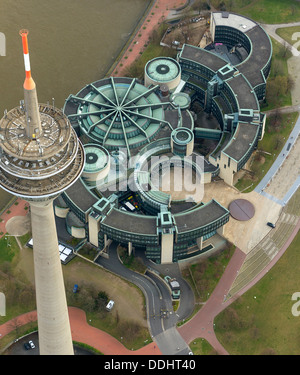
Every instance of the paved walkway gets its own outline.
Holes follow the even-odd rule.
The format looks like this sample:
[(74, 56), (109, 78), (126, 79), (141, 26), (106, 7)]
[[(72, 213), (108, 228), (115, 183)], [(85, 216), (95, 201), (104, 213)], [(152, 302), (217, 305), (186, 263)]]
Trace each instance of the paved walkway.
[(198, 313), (190, 320), (182, 326), (177, 329), (188, 344), (194, 339), (201, 337), (207, 340), (219, 354), (228, 354), (228, 353), (219, 342), (214, 332), (213, 322), (216, 315), (225, 308), (227, 304), (223, 304), (226, 296), (246, 256), (246, 254), (237, 248), (225, 270), (225, 271), (216, 287), (208, 300)]
[(279, 24), (261, 24), (261, 25), (265, 30), (268, 34), (280, 43), (284, 45), (285, 45), (289, 46), (291, 53), (292, 51), (293, 56), (299, 56), (300, 54), (300, 53), (295, 47), (291, 45), (277, 34), (276, 31), (276, 30), (280, 28), (284, 28), (296, 26), (300, 26), (300, 22), (293, 22), (295, 23)]
[(26, 216), (28, 213), (28, 209), (25, 209), (25, 207), (29, 208), (29, 204), (25, 201), (19, 198), (10, 206), (10, 207), (6, 209), (4, 213), (1, 216), (0, 229), (1, 235), (0, 233), (0, 238), (4, 236), (7, 231), (6, 225), (10, 219), (19, 216)]
[[(283, 206), (285, 205), (300, 185), (299, 173), (297, 165), (292, 168), (285, 164), (290, 164), (292, 159), (298, 160), (300, 151), (299, 142), (297, 142), (300, 132), (300, 116), (299, 116), (294, 127), (289, 136), (282, 150), (264, 177), (260, 182), (255, 189), (255, 191), (278, 203)], [(282, 168), (288, 170), (289, 178), (282, 178)], [(280, 194), (274, 190), (274, 186), (280, 187), (281, 191)], [(298, 107), (298, 111), (300, 110), (299, 106), (295, 106)], [(281, 182), (277, 182), (279, 178)]]
[[(72, 336), (74, 341), (85, 343), (98, 350), (102, 353), (106, 355), (160, 355), (162, 354), (155, 342), (153, 342), (138, 350), (133, 351), (128, 349), (116, 339), (107, 333), (88, 324), (85, 313), (83, 310), (73, 307), (69, 307), (69, 314)], [(0, 326), (0, 339), (15, 329), (16, 325), (21, 326), (27, 323), (37, 321), (37, 315), (36, 311), (33, 311), (19, 316), (14, 320), (15, 324), (9, 321)]]
[(155, 342), (153, 342), (138, 350), (133, 351), (125, 348), (123, 344), (113, 337), (105, 332), (98, 329), (89, 325), (86, 319), (86, 315), (84, 311), (78, 308), (70, 307), (69, 310), (70, 321), (72, 336), (73, 340), (85, 343), (97, 349), (101, 352), (106, 355), (152, 355), (158, 355), (162, 354)]

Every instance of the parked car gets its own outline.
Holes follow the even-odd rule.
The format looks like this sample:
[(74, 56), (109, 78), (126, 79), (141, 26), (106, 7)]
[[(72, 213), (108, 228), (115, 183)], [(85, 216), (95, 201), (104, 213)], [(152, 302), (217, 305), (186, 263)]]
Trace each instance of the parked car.
[(172, 298), (175, 299), (180, 299), (180, 287), (179, 282), (174, 278), (169, 277), (171, 276), (165, 276), (164, 279), (170, 286), (172, 293)]
[(30, 350), (31, 348), (29, 343), (27, 341), (25, 344), (24, 342), (24, 347), (26, 350)]
[(32, 350), (33, 349), (35, 348), (35, 345), (31, 339), (29, 342), (29, 344)]
[(272, 228), (275, 228), (276, 227), (275, 224), (271, 223), (272, 222), (267, 222), (267, 225)]
[(115, 302), (112, 300), (110, 300), (107, 305), (106, 308), (107, 311), (111, 311), (113, 307)]
[(35, 345), (31, 339), (29, 342), (24, 343), (24, 348), (27, 350), (34, 349), (35, 347)]

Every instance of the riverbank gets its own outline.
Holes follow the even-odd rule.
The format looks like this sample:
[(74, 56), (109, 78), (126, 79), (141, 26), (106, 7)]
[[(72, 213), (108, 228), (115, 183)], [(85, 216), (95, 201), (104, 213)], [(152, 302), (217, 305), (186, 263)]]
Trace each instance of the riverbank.
[(124, 73), (129, 66), (141, 55), (146, 46), (153, 31), (166, 19), (167, 19), (170, 12), (183, 7), (189, 0), (156, 0), (148, 9), (148, 11), (143, 18), (144, 22), (138, 26), (136, 30), (133, 34), (127, 46), (119, 59), (108, 72), (108, 75), (118, 77), (124, 76)]

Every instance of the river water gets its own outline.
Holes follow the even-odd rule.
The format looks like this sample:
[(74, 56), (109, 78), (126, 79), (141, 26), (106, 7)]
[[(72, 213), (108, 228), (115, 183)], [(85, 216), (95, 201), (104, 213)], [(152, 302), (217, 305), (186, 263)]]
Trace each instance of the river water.
[[(37, 85), (38, 99), (40, 103), (53, 102), (57, 108), (62, 108), (65, 100), (70, 94), (76, 94), (84, 85), (97, 80), (103, 78), (134, 30), (137, 24), (147, 8), (151, 0), (5, 0), (0, 0), (0, 32), (4, 34), (6, 42), (6, 49), (5, 56), (0, 56), (0, 119), (5, 109), (9, 110), (18, 105), (23, 96), (23, 84), (25, 76), (22, 46), (19, 30), (24, 28), (29, 30), (28, 40), (32, 75)], [(0, 190), (0, 210), (3, 205), (3, 201), (7, 201), (7, 195)]]

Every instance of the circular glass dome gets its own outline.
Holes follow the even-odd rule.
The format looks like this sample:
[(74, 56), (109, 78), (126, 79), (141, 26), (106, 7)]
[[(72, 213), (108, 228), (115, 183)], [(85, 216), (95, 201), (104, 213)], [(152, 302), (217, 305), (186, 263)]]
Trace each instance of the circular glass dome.
[(171, 58), (163, 57), (159, 57), (161, 58), (156, 58), (151, 60), (146, 64), (145, 69), (146, 73), (150, 79), (159, 83), (169, 82), (175, 79), (179, 76), (181, 72), (181, 68), (177, 61)]
[(85, 174), (86, 173), (93, 173), (101, 171), (102, 169), (106, 167), (109, 161), (109, 154), (107, 150), (103, 147), (102, 147), (98, 145), (88, 144), (84, 146), (86, 158), (86, 161), (84, 169)]

